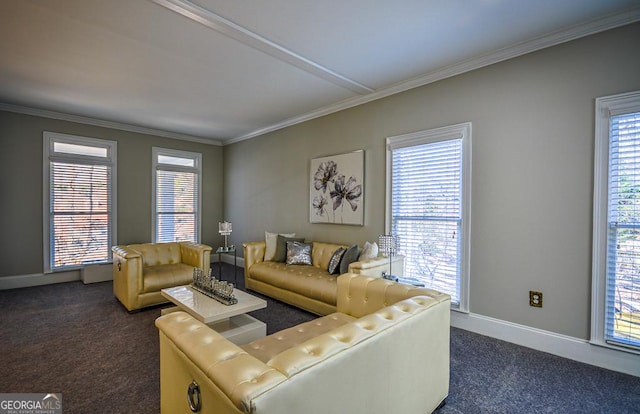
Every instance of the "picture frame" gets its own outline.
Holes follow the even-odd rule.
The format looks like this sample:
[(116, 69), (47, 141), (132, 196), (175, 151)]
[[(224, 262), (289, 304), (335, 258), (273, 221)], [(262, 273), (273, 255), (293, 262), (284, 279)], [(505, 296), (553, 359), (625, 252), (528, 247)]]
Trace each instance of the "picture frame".
[(364, 222), (364, 150), (358, 150), (352, 152), (316, 158), (312, 159), (310, 165), (310, 182), (309, 215), (311, 223), (337, 224), (363, 226)]

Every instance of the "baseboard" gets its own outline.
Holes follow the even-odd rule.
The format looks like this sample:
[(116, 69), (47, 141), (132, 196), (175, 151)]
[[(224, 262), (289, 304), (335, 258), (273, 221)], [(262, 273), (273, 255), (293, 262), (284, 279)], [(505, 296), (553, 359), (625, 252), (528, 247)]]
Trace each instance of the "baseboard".
[[(224, 264), (225, 263), (233, 265), (234, 263), (234, 256), (231, 254), (224, 253), (222, 254), (221, 255), (221, 260)], [(244, 258), (238, 257), (237, 258), (237, 266), (240, 267), (244, 267)]]
[(476, 314), (466, 314), (451, 310), (451, 326), (473, 332), (562, 357), (584, 363), (635, 376), (640, 378), (640, 366), (637, 354), (616, 350), (594, 345), (585, 340), (572, 337)]
[(13, 276), (0, 277), (0, 290), (4, 290), (38, 286), (51, 284), (62, 283), (81, 280), (80, 274), (80, 270), (72, 270), (74, 271), (60, 272), (45, 274), (43, 273)]

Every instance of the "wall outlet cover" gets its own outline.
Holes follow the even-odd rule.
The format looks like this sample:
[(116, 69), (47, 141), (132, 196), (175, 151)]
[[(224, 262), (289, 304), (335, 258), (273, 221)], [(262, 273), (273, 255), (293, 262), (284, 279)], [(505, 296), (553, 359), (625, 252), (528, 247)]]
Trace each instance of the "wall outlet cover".
[(539, 307), (541, 308), (543, 304), (543, 296), (542, 292), (534, 291), (530, 291), (529, 293), (529, 297), (530, 303), (529, 301), (530, 306), (535, 307)]

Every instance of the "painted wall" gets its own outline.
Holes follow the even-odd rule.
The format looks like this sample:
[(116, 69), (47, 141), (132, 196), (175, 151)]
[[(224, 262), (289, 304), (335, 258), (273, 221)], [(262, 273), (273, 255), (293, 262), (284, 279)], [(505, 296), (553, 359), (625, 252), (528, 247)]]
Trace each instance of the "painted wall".
[(43, 131), (48, 131), (118, 141), (117, 245), (150, 241), (152, 221), (151, 212), (152, 161), (151, 148), (155, 146), (203, 153), (202, 242), (213, 246), (221, 243), (216, 224), (222, 219), (222, 160), (223, 152), (221, 147), (177, 140), (33, 116), (0, 111), (0, 277), (39, 274), (43, 271)]
[[(385, 176), (385, 137), (470, 121), (473, 125), (470, 290), (470, 310), (474, 313), (583, 339), (589, 338), (594, 134), (594, 99), (598, 97), (640, 89), (640, 54), (635, 53), (640, 35), (640, 24), (634, 24), (530, 54), (268, 134), (259, 138), (224, 147), (225, 218), (234, 224), (232, 240), (237, 245), (244, 241), (264, 239), (264, 231), (294, 232), (311, 240), (353, 243), (375, 240), (384, 230)], [(365, 149), (365, 226), (359, 227), (309, 223), (308, 211), (310, 158)], [(528, 307), (528, 290), (538, 290), (544, 292), (544, 308)]]

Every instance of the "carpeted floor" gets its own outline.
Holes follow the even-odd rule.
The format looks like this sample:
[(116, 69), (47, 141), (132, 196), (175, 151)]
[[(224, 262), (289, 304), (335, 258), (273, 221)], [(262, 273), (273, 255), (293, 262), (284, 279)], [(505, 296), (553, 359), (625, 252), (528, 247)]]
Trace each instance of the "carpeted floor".
[[(0, 393), (19, 392), (62, 393), (64, 413), (159, 413), (159, 359), (158, 334), (153, 321), (160, 315), (160, 307), (129, 314), (113, 296), (111, 282), (89, 285), (74, 282), (0, 292)], [(601, 369), (461, 330), (451, 328), (451, 371), (450, 394), (439, 414), (469, 413), (640, 413), (640, 378)], [(313, 319), (314, 315), (268, 298), (268, 308), (250, 313), (268, 324), (268, 334)], [(232, 275), (232, 267), (225, 264), (225, 275)], [(238, 279), (243, 279), (239, 268)]]

